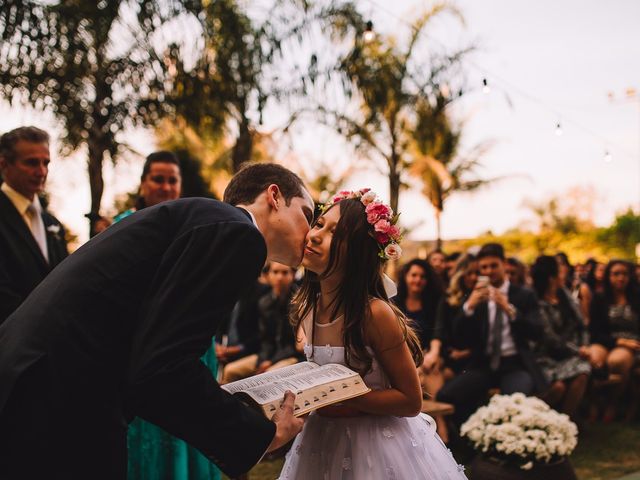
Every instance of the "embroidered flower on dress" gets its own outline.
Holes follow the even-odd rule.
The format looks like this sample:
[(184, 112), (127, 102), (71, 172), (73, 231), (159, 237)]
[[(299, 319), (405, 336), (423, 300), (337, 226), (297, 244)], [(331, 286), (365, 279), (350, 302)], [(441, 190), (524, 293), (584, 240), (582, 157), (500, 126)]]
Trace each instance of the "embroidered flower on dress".
[(352, 461), (351, 457), (344, 457), (342, 463), (342, 468), (345, 470), (351, 470), (352, 466)]
[(393, 431), (388, 427), (384, 427), (382, 433), (384, 437), (389, 438), (393, 438), (394, 436)]

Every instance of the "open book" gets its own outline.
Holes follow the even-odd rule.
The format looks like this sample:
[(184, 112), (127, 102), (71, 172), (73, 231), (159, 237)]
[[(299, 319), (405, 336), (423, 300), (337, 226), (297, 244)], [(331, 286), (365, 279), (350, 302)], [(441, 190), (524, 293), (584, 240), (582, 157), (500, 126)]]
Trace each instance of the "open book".
[(342, 365), (334, 364), (319, 365), (312, 362), (303, 362), (273, 371), (261, 374), (224, 385), (221, 388), (234, 395), (241, 397), (243, 401), (258, 407), (263, 411), (266, 417), (270, 419), (278, 409), (283, 398), (285, 391), (290, 390), (296, 394), (294, 412), (295, 416), (303, 415), (313, 410), (354, 397), (362, 395), (370, 391), (358, 373)]

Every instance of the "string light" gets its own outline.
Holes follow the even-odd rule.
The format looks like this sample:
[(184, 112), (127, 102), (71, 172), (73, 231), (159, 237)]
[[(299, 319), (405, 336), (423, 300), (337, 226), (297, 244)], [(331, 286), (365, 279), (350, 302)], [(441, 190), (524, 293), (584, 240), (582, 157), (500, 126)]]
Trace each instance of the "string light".
[(604, 158), (604, 162), (607, 163), (611, 163), (613, 159), (612, 155), (609, 150), (605, 150)]
[[(543, 109), (551, 111), (552, 107), (537, 97), (523, 90), (516, 84), (489, 71), (472, 60), (466, 59), (465, 63), (479, 71), (483, 74), (488, 74), (492, 77), (492, 81), (496, 79), (504, 86), (498, 90), (506, 87), (512, 92), (517, 94)], [(384, 12), (407, 26), (414, 31), (417, 32), (416, 26), (400, 16), (391, 9), (382, 4), (376, 0), (367, 0), (368, 3), (377, 9)], [(572, 118), (566, 119), (570, 123), (576, 128), (592, 137), (597, 138), (605, 142), (610, 143), (609, 139), (598, 132), (586, 127)], [(629, 98), (640, 98), (638, 90), (630, 88), (624, 94)], [(637, 156), (617, 144), (616, 149), (632, 159)], [(560, 124), (558, 121), (555, 131), (556, 135), (561, 136), (563, 132)], [(444, 48), (445, 44), (433, 38), (430, 40)], [(615, 96), (612, 91), (607, 93), (610, 101), (614, 100)], [(483, 80), (483, 93), (488, 93), (485, 87), (486, 76)], [(486, 87), (490, 91), (487, 81)], [(492, 83), (495, 89), (495, 81)]]
[(489, 86), (486, 78), (483, 78), (482, 80), (483, 86), (482, 91), (485, 95), (486, 94), (490, 93), (491, 90)]
[(371, 21), (367, 21), (363, 36), (365, 43), (369, 43), (375, 39), (375, 33), (373, 30), (373, 22)]
[(561, 136), (563, 133), (563, 131), (560, 122), (559, 122), (556, 124), (555, 133), (557, 136)]

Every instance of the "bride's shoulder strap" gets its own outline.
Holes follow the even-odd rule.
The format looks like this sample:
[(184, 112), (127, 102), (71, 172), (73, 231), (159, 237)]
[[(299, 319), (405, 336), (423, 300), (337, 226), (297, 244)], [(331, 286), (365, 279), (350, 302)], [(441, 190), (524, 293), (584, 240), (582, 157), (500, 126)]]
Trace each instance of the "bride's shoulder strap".
[(309, 344), (311, 341), (310, 337), (312, 330), (313, 314), (313, 310), (310, 310), (307, 314), (303, 319), (301, 323), (304, 332), (308, 339)]

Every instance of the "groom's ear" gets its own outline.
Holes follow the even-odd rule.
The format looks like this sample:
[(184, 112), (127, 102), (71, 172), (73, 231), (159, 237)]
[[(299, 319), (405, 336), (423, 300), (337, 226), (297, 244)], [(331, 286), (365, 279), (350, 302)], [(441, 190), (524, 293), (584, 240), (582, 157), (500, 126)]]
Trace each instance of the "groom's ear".
[(270, 206), (272, 208), (277, 211), (280, 207), (281, 203), (283, 199), (280, 189), (277, 184), (271, 184), (266, 188), (267, 196), (267, 202)]

